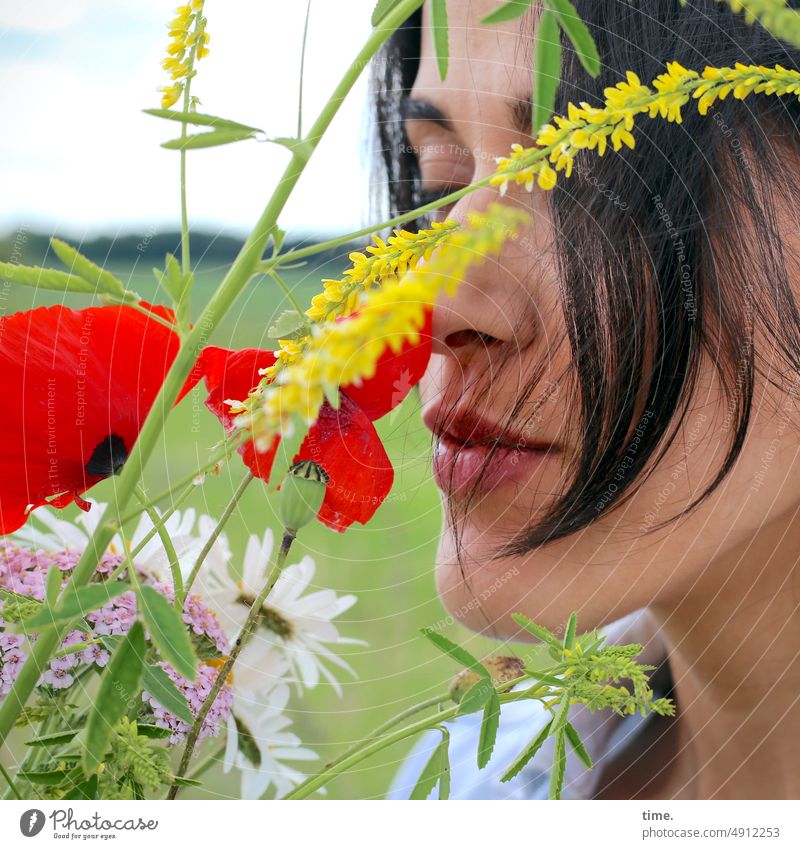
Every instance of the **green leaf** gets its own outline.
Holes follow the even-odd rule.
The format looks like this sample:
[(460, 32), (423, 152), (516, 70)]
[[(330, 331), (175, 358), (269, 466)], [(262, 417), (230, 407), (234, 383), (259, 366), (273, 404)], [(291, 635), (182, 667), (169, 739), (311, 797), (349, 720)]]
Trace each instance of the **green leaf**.
[(488, 763), (491, 757), (495, 744), (499, 725), (501, 705), (497, 693), (493, 692), (485, 708), (480, 732), (477, 761), (479, 769), (483, 769)]
[(171, 736), (171, 730), (160, 726), (147, 723), (137, 723), (137, 729), (139, 736), (145, 737), (149, 739), (164, 739)]
[(428, 628), (422, 628), (422, 634), (444, 653), (448, 655), (466, 668), (472, 669), (472, 671), (484, 678), (490, 679), (491, 676), (484, 666), (467, 651), (450, 640), (432, 629)]
[(313, 153), (315, 148), (313, 144), (305, 139), (299, 139), (295, 137), (276, 137), (267, 139), (268, 142), (280, 145), (287, 148), (295, 155), (300, 157), (304, 162), (308, 161)]
[(563, 680), (547, 673), (539, 672), (531, 670), (526, 670), (526, 674), (538, 681), (549, 686), (561, 688), (564, 684)]
[(539, 625), (520, 613), (512, 613), (512, 619), (521, 627), (543, 642), (558, 649), (559, 653), (559, 659), (561, 658), (562, 644), (558, 638), (547, 629)]
[(55, 603), (61, 588), (62, 580), (62, 573), (57, 564), (50, 567), (47, 573), (45, 585), (45, 600), (48, 606), (52, 607)]
[(156, 665), (147, 665), (144, 670), (142, 682), (142, 688), (163, 707), (188, 725), (194, 724), (194, 717), (184, 696), (177, 688), (163, 668)]
[(87, 780), (76, 785), (67, 793), (61, 797), (64, 800), (94, 800), (98, 798), (98, 775), (94, 774)]
[(577, 731), (571, 723), (567, 722), (565, 726), (566, 737), (569, 741), (576, 754), (588, 769), (593, 768), (593, 762), (584, 745)]
[(162, 148), (173, 150), (192, 150), (219, 146), (254, 138), (257, 131), (249, 129), (224, 129), (190, 135), (183, 138), (177, 138), (161, 144)]
[(62, 745), (71, 741), (76, 735), (79, 730), (67, 730), (57, 731), (49, 734), (41, 735), (24, 743), (28, 746), (35, 747), (41, 746), (44, 747)]
[(116, 597), (131, 589), (127, 583), (118, 581), (99, 584), (94, 584), (80, 588), (63, 596), (60, 604), (55, 609), (47, 606), (34, 616), (24, 621), (21, 626), (27, 631), (32, 628), (42, 627), (71, 620), (84, 615), (103, 606)]
[(534, 71), (534, 86), (531, 133), (535, 136), (543, 125), (547, 123), (554, 111), (556, 94), (560, 80), (562, 51), (560, 29), (555, 15), (549, 8), (544, 7), (536, 33)]
[(83, 768), (87, 774), (93, 773), (105, 757), (114, 728), (126, 713), (130, 704), (137, 696), (143, 671), (146, 648), (144, 628), (138, 619), (120, 644), (104, 671), (87, 725), (83, 758)]
[(95, 288), (80, 277), (76, 275), (53, 269), (25, 266), (14, 263), (0, 262), (0, 278), (16, 284), (62, 292), (67, 291), (94, 294)]
[(57, 786), (63, 783), (67, 778), (69, 773), (64, 770), (44, 770), (40, 771), (24, 771), (18, 772), (16, 778), (19, 780), (26, 781), (33, 784), (38, 784), (48, 786)]
[(563, 647), (570, 650), (574, 648), (576, 632), (577, 620), (576, 614), (574, 611), (570, 616), (567, 623), (564, 636)]
[(555, 732), (555, 746), (553, 766), (551, 772), (551, 777), (548, 797), (551, 801), (560, 799), (562, 794), (565, 775), (566, 761), (565, 736), (565, 730), (563, 727)]
[(94, 263), (65, 242), (55, 238), (50, 238), (50, 246), (63, 263), (68, 267), (70, 272), (78, 275), (88, 283), (99, 293), (104, 293), (122, 296), (126, 290), (124, 284), (112, 274)]
[(294, 339), (301, 338), (309, 333), (309, 322), (295, 310), (287, 310), (282, 312), (273, 324), (269, 327), (268, 332), (269, 337), (273, 339)]
[(459, 703), (457, 715), (466, 715), (480, 710), (486, 705), (495, 689), (490, 679), (481, 678), (468, 689)]
[[(446, 729), (440, 727), (439, 729), (442, 733), (442, 739), (423, 768), (409, 798), (411, 800), (425, 800), (433, 789), (437, 782), (440, 782), (440, 799), (449, 797), (450, 784), (449, 763), (448, 749), (450, 736)], [(444, 780), (445, 788), (441, 787)]]
[(516, 776), (527, 764), (532, 759), (542, 746), (549, 735), (553, 722), (552, 718), (538, 733), (531, 742), (515, 759), (500, 779), (501, 782), (507, 782)]
[(481, 20), (481, 23), (488, 24), (496, 24), (516, 19), (522, 16), (527, 10), (531, 6), (532, 0), (510, 0), (501, 5), (488, 15)]
[(599, 54), (595, 43), (588, 29), (570, 0), (547, 0), (558, 16), (558, 22), (571, 41), (585, 70), (593, 77), (599, 76), (601, 66)]
[(172, 776), (172, 783), (178, 786), (185, 787), (201, 787), (204, 785), (201, 781), (184, 777)]
[(196, 679), (196, 656), (188, 632), (180, 614), (168, 600), (153, 588), (148, 586), (143, 586), (139, 588), (140, 609), (152, 641), (158, 649), (162, 657), (166, 661), (181, 675), (191, 681)]
[(398, 4), (399, 0), (378, 0), (372, 13), (371, 20), (372, 27), (377, 27), (394, 6)]
[(242, 123), (208, 114), (162, 109), (146, 109), (142, 112), (150, 115), (187, 124), (212, 127), (216, 130), (228, 129), (233, 130), (247, 130), (251, 132), (262, 132), (259, 129)]
[(449, 58), (448, 20), (447, 15), (446, 0), (432, 0), (431, 7), (431, 25), (438, 68), (441, 80), (446, 80)]

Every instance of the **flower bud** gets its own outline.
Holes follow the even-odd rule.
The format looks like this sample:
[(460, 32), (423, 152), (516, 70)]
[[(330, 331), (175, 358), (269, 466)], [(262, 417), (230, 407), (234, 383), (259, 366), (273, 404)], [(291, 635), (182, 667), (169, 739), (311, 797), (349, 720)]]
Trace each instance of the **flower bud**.
[(281, 486), (279, 501), (279, 515), (286, 529), (295, 532), (313, 520), (319, 512), (325, 496), (326, 488), (330, 478), (323, 468), (313, 460), (301, 460), (292, 464)]
[[(519, 677), (524, 671), (524, 663), (520, 658), (512, 656), (493, 656), (480, 661), (489, 673), (493, 684), (498, 686)], [(450, 686), (449, 693), (454, 702), (459, 703), (468, 690), (481, 679), (480, 675), (469, 669), (465, 669), (454, 678)]]

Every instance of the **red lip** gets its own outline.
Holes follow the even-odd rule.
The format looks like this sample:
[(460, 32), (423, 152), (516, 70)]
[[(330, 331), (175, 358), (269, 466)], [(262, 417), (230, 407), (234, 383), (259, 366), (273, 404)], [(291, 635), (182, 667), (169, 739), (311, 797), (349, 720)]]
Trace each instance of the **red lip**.
[(440, 405), (427, 410), (423, 416), (424, 424), (438, 437), (433, 459), (433, 473), (438, 487), (450, 495), (468, 494), (475, 489), (485, 493), (505, 483), (526, 481), (541, 464), (562, 450), (552, 443), (534, 439), (522, 432), (510, 431), (493, 422), (462, 409), (446, 413)]

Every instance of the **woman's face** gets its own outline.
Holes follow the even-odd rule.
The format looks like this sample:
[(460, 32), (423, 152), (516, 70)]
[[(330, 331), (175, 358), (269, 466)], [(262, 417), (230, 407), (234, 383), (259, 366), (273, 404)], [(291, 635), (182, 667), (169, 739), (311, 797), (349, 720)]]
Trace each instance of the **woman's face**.
[[(438, 436), (433, 468), (444, 499), (460, 516), (457, 534), (446, 519), (437, 560), (437, 584), (449, 611), (466, 625), (503, 637), (520, 636), (510, 614), (519, 611), (555, 629), (576, 609), (582, 629), (594, 628), (643, 606), (691, 615), (720, 593), (743, 591), (729, 580), (743, 561), (761, 566), (774, 547), (782, 521), (795, 512), (800, 496), (798, 440), (790, 423), (797, 411), (793, 399), (758, 381), (751, 427), (740, 459), (719, 489), (688, 517), (650, 535), (643, 532), (684, 508), (714, 478), (729, 446), (734, 419), (713, 366), (704, 362), (698, 389), (680, 434), (664, 458), (627, 505), (613, 509), (598, 501), (596, 521), (579, 532), (523, 556), (494, 560), (491, 555), (534, 521), (565, 483), (566, 464), (580, 445), (575, 413), (566, 406), (569, 362), (546, 200), (542, 191), (510, 186), (503, 202), (528, 208), (532, 223), (495, 258), (469, 271), (455, 298), (438, 303), (434, 316), (434, 356), (421, 388), (426, 423)], [(532, 41), (519, 33), (530, 23), (481, 24), (480, 19), (497, 6), (497, 0), (469, 0), (448, 5), (450, 56), (446, 81), (440, 80), (428, 18), (424, 18), (420, 67), (406, 114), (407, 135), (419, 159), (423, 191), (457, 188), (494, 172), (496, 156), (506, 155), (513, 143), (529, 144)], [(516, 415), (488, 471), (480, 472), (488, 447), (536, 367), (544, 370), (540, 384)], [(499, 199), (496, 189), (481, 188), (443, 212), (456, 220)], [(460, 538), (461, 564), (457, 555), (456, 535)]]

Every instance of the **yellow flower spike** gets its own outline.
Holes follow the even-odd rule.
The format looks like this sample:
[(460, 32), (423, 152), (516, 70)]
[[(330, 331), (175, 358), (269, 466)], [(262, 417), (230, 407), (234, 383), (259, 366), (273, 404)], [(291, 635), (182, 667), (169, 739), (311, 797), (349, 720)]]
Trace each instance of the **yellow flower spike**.
[(510, 156), (497, 158), (497, 170), (490, 178), (490, 185), (497, 187), (502, 196), (511, 182), (531, 188), (544, 160), (555, 163), (555, 170), (571, 176), (575, 154), (582, 149), (596, 150), (599, 156), (605, 153), (609, 139), (614, 150), (619, 152), (623, 145), (633, 149), (635, 142), (632, 133), (636, 116), (643, 114), (653, 119), (659, 117), (675, 123), (683, 122), (682, 107), (694, 99), (700, 116), (705, 116), (715, 103), (733, 93), (734, 98), (743, 99), (754, 93), (781, 96), (800, 94), (800, 72), (777, 65), (771, 67), (739, 63), (733, 68), (706, 67), (701, 73), (687, 68), (677, 62), (668, 62), (665, 72), (655, 78), (651, 87), (644, 85), (635, 73), (628, 71), (625, 80), (604, 89), (605, 101), (603, 107), (593, 107), (586, 103), (567, 105), (567, 116), (554, 116), (553, 123), (544, 126), (536, 137), (535, 146), (523, 150), (519, 145), (513, 145)]

